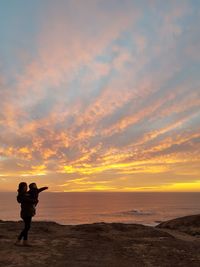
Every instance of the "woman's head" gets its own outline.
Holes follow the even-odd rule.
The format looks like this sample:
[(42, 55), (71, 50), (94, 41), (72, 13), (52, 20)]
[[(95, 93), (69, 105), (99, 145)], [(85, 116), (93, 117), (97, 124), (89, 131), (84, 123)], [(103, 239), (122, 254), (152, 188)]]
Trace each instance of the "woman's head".
[(28, 187), (27, 188), (27, 183), (25, 182), (21, 182), (18, 187), (18, 192), (19, 194), (24, 193), (26, 192)]

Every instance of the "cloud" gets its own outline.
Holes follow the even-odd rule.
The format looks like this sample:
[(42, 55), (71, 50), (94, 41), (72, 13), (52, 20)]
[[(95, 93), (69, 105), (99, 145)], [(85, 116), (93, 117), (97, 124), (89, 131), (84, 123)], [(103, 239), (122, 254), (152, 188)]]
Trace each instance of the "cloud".
[[(5, 67), (5, 71), (0, 77), (0, 127), (1, 131), (0, 142), (0, 171), (8, 180), (13, 178), (13, 187), (18, 181), (17, 176), (29, 179), (42, 176), (43, 181), (51, 184), (53, 190), (69, 190), (73, 191), (104, 190), (118, 191), (129, 190), (156, 190), (176, 187), (180, 182), (187, 183), (192, 179), (196, 184), (199, 174), (197, 166), (200, 160), (198, 147), (199, 99), (200, 93), (199, 89), (198, 38), (197, 16), (194, 4), (186, 1), (180, 6), (177, 2), (171, 1), (160, 4), (159, 1), (139, 2), (126, 0), (122, 2), (118, 1), (60, 1), (46, 1), (44, 6), (40, 6), (39, 26), (34, 37), (34, 43), (27, 48), (25, 59), (23, 54), (18, 55), (19, 61), (12, 62), (16, 67), (14, 75)], [(12, 46), (16, 48), (16, 42)]]

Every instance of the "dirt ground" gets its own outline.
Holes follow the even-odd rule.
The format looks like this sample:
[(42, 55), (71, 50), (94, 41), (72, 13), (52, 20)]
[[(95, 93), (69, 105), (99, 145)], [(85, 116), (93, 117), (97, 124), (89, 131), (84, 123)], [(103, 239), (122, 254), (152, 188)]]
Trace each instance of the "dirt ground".
[[(16, 238), (23, 226), (22, 222), (0, 221), (0, 267), (47, 267), (71, 267), (75, 266), (79, 267), (86, 266), (97, 267), (139, 266), (143, 267), (148, 266), (156, 267), (169, 266), (169, 267), (178, 266), (184, 267), (200, 266), (200, 237), (198, 223), (200, 224), (199, 215), (197, 215), (195, 223), (195, 217), (184, 229), (186, 230), (194, 224), (196, 233), (179, 229), (182, 221), (172, 223), (173, 227), (169, 226), (171, 222), (164, 223), (166, 225), (161, 224), (160, 227), (153, 227), (136, 224), (104, 223), (98, 223), (85, 225), (65, 226), (57, 224), (53, 222), (33, 222), (29, 237), (31, 247), (18, 246), (14, 245)], [(191, 220), (183, 218), (184, 222)]]

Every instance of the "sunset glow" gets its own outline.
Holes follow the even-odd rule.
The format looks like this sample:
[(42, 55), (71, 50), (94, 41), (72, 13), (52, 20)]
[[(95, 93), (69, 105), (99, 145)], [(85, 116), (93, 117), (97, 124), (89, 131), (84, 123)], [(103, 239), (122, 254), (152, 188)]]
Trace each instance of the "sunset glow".
[(23, 181), (36, 183), (49, 186), (49, 191), (67, 192), (78, 191), (200, 191), (200, 26), (200, 1), (190, 0), (175, 1), (93, 0), (58, 0), (10, 1), (2, 0), (0, 11), (0, 130), (0, 191), (15, 191), (19, 182)]

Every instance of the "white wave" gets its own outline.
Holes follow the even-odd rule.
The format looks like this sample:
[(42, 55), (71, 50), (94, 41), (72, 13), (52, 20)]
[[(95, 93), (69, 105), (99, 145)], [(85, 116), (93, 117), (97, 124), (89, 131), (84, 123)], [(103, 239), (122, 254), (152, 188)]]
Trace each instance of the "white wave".
[(155, 213), (152, 211), (146, 211), (134, 209), (132, 210), (120, 212), (122, 215), (131, 215), (140, 216), (144, 215), (144, 216), (148, 215), (152, 215)]

